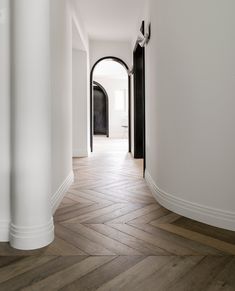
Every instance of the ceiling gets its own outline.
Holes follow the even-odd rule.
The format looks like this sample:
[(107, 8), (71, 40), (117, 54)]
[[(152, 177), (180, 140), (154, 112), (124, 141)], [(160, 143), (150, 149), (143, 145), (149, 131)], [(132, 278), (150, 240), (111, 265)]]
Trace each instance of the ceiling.
[(74, 0), (77, 9), (80, 17), (91, 39), (110, 40), (131, 40), (136, 29), (137, 22), (140, 16), (146, 0)]

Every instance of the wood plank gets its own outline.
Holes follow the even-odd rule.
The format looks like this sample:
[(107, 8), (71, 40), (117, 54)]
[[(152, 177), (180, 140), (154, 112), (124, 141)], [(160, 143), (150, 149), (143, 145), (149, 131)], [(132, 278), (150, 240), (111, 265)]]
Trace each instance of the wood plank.
[[(186, 290), (190, 288), (190, 291), (207, 290), (208, 286), (214, 282), (215, 278), (226, 266), (231, 260), (231, 257), (227, 256), (207, 256), (198, 264), (192, 269), (187, 272), (177, 280), (172, 280), (172, 282), (168, 282), (167, 290), (171, 291), (180, 290)], [(234, 273), (230, 268), (231, 273)], [(222, 289), (225, 290), (227, 289)]]
[(64, 287), (61, 291), (77, 291), (92, 290), (96, 290), (103, 285), (119, 275), (129, 269), (140, 261), (143, 260), (143, 257), (135, 256), (120, 256), (105, 265), (104, 265), (83, 277)]
[(235, 232), (219, 228), (211, 226), (183, 217), (174, 222), (175, 225), (188, 229), (192, 231), (200, 233), (220, 240), (223, 241), (233, 244), (235, 243)]
[(138, 209), (141, 209), (143, 206), (143, 204), (130, 203), (126, 203), (123, 207), (114, 211), (110, 213), (105, 214), (98, 217), (96, 217), (86, 221), (86, 224), (100, 224), (107, 223), (110, 221), (123, 216), (129, 213)]
[(78, 234), (79, 234), (87, 238), (93, 242), (97, 243), (97, 244), (102, 246), (114, 253), (120, 255), (130, 255), (135, 256), (142, 255), (138, 251), (118, 241), (108, 237), (94, 230), (89, 228), (87, 224), (87, 226), (80, 224), (69, 224), (67, 223), (63, 226), (67, 227)]
[(152, 244), (164, 250), (169, 253), (180, 256), (183, 255), (196, 255), (197, 253), (188, 248), (183, 247), (160, 236), (156, 236), (148, 233), (142, 230), (136, 228), (132, 226), (125, 224), (112, 224), (112, 227), (117, 229), (125, 233), (129, 234), (133, 236), (137, 239), (139, 239), (150, 244)]
[[(141, 283), (144, 279), (162, 268), (165, 264), (170, 263), (170, 262), (175, 259), (167, 255), (167, 257), (148, 257), (143, 260), (128, 270), (123, 272), (112, 280), (103, 285), (99, 288), (97, 289), (98, 291), (117, 290), (136, 290), (129, 287), (132, 285), (137, 285)], [(141, 290), (145, 290), (145, 287), (144, 289)]]
[(115, 229), (108, 225), (97, 224), (95, 225), (89, 225), (89, 227), (103, 234), (119, 241), (122, 243), (127, 245), (136, 250), (144, 255), (148, 256), (155, 255), (168, 255), (170, 254), (166, 251), (156, 246), (141, 240), (137, 239), (134, 237), (128, 234)]
[(184, 237), (192, 240), (206, 245), (230, 254), (235, 255), (235, 245), (233, 244), (227, 243), (211, 237), (185, 229), (181, 227), (175, 226), (177, 225), (167, 224), (159, 224), (158, 227), (162, 229), (166, 230), (172, 233), (177, 234)]
[(214, 248), (213, 247), (202, 244), (178, 235), (177, 234), (173, 234), (162, 229), (157, 227), (153, 227), (152, 225), (140, 224), (133, 224), (130, 221), (129, 225), (153, 235), (156, 237), (161, 237), (161, 238), (166, 240), (170, 243), (176, 244), (174, 245), (176, 246), (180, 246), (186, 250), (188, 250), (191, 255), (220, 255), (225, 254), (225, 253)]
[[(174, 285), (173, 283), (181, 278), (185, 274), (189, 272), (199, 263), (200, 263), (203, 257), (197, 256), (192, 257), (188, 256), (186, 257), (176, 257), (169, 263), (149, 276), (145, 277), (142, 281), (137, 284), (134, 281), (132, 285), (128, 284), (127, 287), (131, 290), (141, 291), (143, 290), (150, 291), (155, 290), (156, 287), (159, 290), (168, 290), (170, 284)], [(179, 289), (175, 288), (174, 290), (186, 290), (184, 289)], [(187, 290), (191, 290), (189, 285)]]
[[(235, 258), (233, 257), (231, 257), (231, 261), (225, 266), (221, 267), (219, 272), (217, 272), (217, 276), (213, 276), (213, 279), (208, 282), (207, 287), (207, 291), (223, 291), (225, 290), (230, 291), (234, 291), (235, 289), (235, 277), (234, 273), (235, 267)], [(208, 276), (212, 277), (210, 272), (210, 275)]]
[(114, 211), (118, 209), (120, 209), (125, 205), (122, 203), (119, 203), (115, 204), (109, 205), (97, 210), (92, 211), (88, 213), (84, 213), (84, 214), (67, 220), (67, 222), (82, 223), (82, 222), (84, 223), (89, 220), (93, 218), (101, 216), (108, 213), (112, 213)]
[(82, 252), (82, 256), (87, 254), (92, 255), (114, 255), (116, 254), (98, 244), (88, 239), (87, 238), (76, 233), (67, 228), (62, 225), (57, 225), (56, 230), (56, 235), (69, 242), (76, 247)]
[(126, 223), (138, 217), (143, 216), (149, 213), (154, 210), (159, 208), (160, 207), (156, 204), (151, 204), (146, 206), (145, 206), (140, 209), (138, 209), (130, 213), (117, 218), (109, 221), (107, 224), (115, 224)]
[(133, 224), (147, 224), (156, 219), (158, 219), (167, 215), (168, 213), (169, 215), (169, 211), (164, 208), (163, 209), (160, 205), (159, 208), (158, 208), (143, 216), (138, 217), (133, 220), (129, 221)]
[(10, 279), (13, 278), (18, 275), (26, 272), (38, 266), (40, 266), (54, 259), (53, 255), (49, 257), (45, 256), (36, 256), (38, 257), (32, 256), (27, 256), (29, 257), (24, 257), (11, 264), (4, 267), (0, 268), (0, 283), (1, 283)]
[(77, 255), (83, 256), (85, 253), (78, 248), (73, 245), (67, 240), (62, 239), (57, 236), (55, 236), (55, 239), (52, 244), (47, 247), (44, 252), (43, 255), (48, 255), (59, 256), (63, 255), (64, 256), (75, 256), (73, 255), (79, 256)]
[(40, 281), (58, 272), (75, 264), (76, 263), (83, 261), (86, 257), (80, 256), (64, 256), (62, 257), (56, 257), (48, 262), (39, 266), (36, 265), (35, 267), (28, 271), (21, 274), (15, 274), (15, 276), (10, 280), (8, 280), (0, 284), (0, 290), (12, 291), (21, 290), (25, 287), (27, 287)]
[(79, 207), (75, 207), (75, 209), (71, 211), (69, 211), (65, 213), (60, 214), (56, 214), (55, 221), (56, 222), (61, 222), (70, 220), (75, 218), (75, 219), (82, 215), (86, 214), (91, 213), (96, 210), (98, 210), (106, 207), (111, 205), (113, 204), (104, 202), (102, 203), (97, 203), (87, 206), (87, 204), (83, 207), (77, 206)]
[(22, 289), (24, 291), (46, 291), (51, 290), (49, 291), (57, 290), (78, 279), (82, 277), (101, 266), (114, 259), (116, 257), (108, 256), (104, 257), (104, 256), (93, 256), (87, 258), (80, 262), (62, 270), (40, 281)]

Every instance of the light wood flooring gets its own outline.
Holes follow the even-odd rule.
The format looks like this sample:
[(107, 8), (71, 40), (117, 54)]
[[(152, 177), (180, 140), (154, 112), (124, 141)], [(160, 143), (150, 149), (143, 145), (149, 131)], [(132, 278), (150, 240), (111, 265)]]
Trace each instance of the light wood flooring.
[(97, 152), (88, 158), (74, 160), (75, 182), (67, 194), (55, 215), (55, 224), (56, 240), (48, 247), (37, 251), (23, 252), (11, 249), (8, 244), (0, 244), (0, 291), (23, 290), (60, 290), (71, 291), (100, 290), (155, 291), (166, 290), (183, 291), (226, 290), (230, 291), (235, 290), (235, 233), (208, 226), (177, 215), (161, 207), (153, 198), (142, 176), (142, 160), (133, 160), (130, 155), (125, 153), (126, 146), (121, 140), (109, 141), (102, 146), (103, 140), (96, 140)]

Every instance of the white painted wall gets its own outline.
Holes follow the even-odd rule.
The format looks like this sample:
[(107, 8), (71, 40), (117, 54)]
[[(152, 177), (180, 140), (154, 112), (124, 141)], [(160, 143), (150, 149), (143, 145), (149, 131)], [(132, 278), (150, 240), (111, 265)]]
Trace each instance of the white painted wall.
[[(58, 0), (51, 0), (51, 54), (52, 102), (52, 204), (54, 213), (56, 209), (73, 180), (72, 158), (73, 154), (73, 112), (73, 97), (73, 48), (83, 48), (88, 54), (89, 48), (88, 37), (86, 32), (78, 17), (76, 1)], [(86, 130), (89, 132), (89, 125), (88, 120), (82, 120), (83, 127), (87, 126)], [(84, 67), (83, 77), (88, 79), (88, 73)], [(87, 56), (87, 66), (89, 66), (89, 53)], [(88, 81), (86, 82), (87, 89), (89, 87)], [(83, 142), (88, 144), (88, 140)], [(87, 100), (88, 104), (89, 107), (89, 100)]]
[(10, 59), (9, 52), (10, 54), (9, 37), (9, 0), (0, 0), (0, 186), (1, 184), (0, 191), (0, 241), (8, 241), (9, 239), (10, 208), (10, 65), (9, 61)]
[[(81, 10), (80, 1), (76, 0), (68, 0), (69, 6), (70, 4), (71, 15), (73, 19), (73, 21), (76, 27), (76, 30), (78, 34), (73, 34), (73, 47), (79, 49), (85, 50), (87, 53), (89, 50), (89, 37), (88, 33), (87, 28), (84, 23), (83, 19), (83, 15)], [(76, 38), (78, 41), (78, 43), (76, 43)]]
[(178, 0), (180, 1), (150, 0), (149, 18), (152, 24), (152, 39), (147, 47), (146, 56), (146, 107), (147, 129), (147, 178), (154, 190), (157, 198), (162, 204), (174, 211), (195, 219), (214, 225), (235, 230), (235, 187), (234, 183), (235, 169), (235, 130), (234, 126), (235, 120), (234, 114), (235, 102), (235, 20), (234, 16), (235, 2), (231, 0), (222, 1), (216, 0), (198, 1)]
[(88, 101), (89, 98), (88, 93), (88, 85), (87, 87), (88, 79), (88, 61), (87, 54), (85, 51), (73, 49), (73, 157), (84, 157), (88, 156), (89, 148), (89, 141), (88, 118), (89, 114)]
[[(94, 75), (94, 80), (103, 86), (107, 93), (109, 98), (109, 137), (112, 138), (128, 138), (128, 134), (124, 128), (121, 126), (125, 125), (128, 125), (128, 78), (126, 73), (126, 80), (116, 79), (111, 78), (107, 77), (103, 77), (95, 76), (95, 73)], [(126, 101), (125, 111), (116, 110), (115, 105), (115, 92), (121, 90), (123, 90), (125, 95)]]
[(72, 23), (71, 12), (66, 0), (51, 0), (51, 79), (52, 101), (52, 195), (55, 195), (58, 190), (67, 178), (71, 175), (72, 169)]
[(91, 40), (90, 43), (90, 61), (91, 69), (95, 63), (100, 59), (104, 57), (111, 56), (113, 56), (122, 59), (127, 65), (130, 69), (132, 62), (132, 53), (131, 42), (125, 41), (109, 41), (95, 40)]

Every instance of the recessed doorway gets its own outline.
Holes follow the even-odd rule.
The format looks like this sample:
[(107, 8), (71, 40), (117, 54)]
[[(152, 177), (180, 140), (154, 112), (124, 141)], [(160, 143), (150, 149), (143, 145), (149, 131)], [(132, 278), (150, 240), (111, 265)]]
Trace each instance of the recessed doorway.
[(109, 99), (108, 95), (106, 91), (102, 85), (95, 81), (93, 82), (94, 110), (94, 117), (93, 121), (94, 127), (94, 135), (101, 135), (109, 137)]
[(91, 144), (91, 152), (96, 151), (97, 148), (101, 149), (101, 145), (105, 149), (112, 147), (121, 149), (127, 153), (131, 151), (131, 137), (130, 94), (130, 79), (128, 66), (120, 59), (113, 57), (106, 57), (99, 60), (93, 67), (91, 73), (91, 96), (90, 100), (91, 108), (90, 116), (91, 126), (90, 140)]

